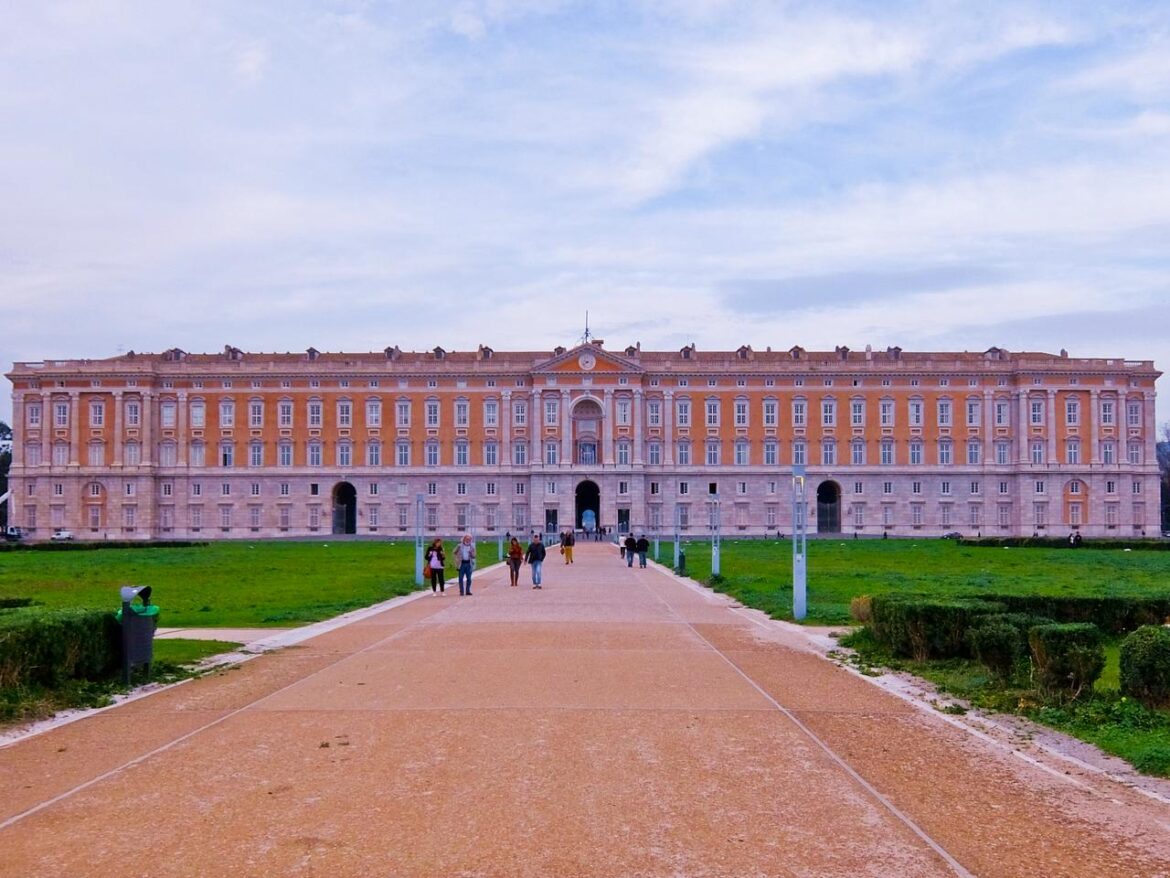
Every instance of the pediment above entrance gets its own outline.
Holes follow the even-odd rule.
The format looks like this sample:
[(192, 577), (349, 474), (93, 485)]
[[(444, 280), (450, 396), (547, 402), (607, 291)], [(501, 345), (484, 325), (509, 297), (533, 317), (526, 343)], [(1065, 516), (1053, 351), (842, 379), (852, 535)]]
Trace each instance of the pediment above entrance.
[(597, 373), (641, 375), (645, 370), (632, 360), (626, 357), (612, 353), (592, 344), (583, 344), (565, 351), (535, 365), (532, 371), (536, 374), (578, 374), (585, 375)]

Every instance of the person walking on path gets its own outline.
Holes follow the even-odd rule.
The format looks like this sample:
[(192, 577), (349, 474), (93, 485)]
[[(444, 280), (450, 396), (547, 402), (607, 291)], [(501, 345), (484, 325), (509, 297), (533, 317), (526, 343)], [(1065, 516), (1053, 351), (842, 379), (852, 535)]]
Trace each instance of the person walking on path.
[(455, 550), (456, 560), (458, 567), (458, 576), (460, 595), (472, 595), (471, 587), (472, 573), (475, 565), (476, 548), (470, 534), (465, 534)]
[(542, 589), (542, 565), (546, 555), (545, 547), (542, 542), (539, 531), (534, 536), (526, 551), (525, 559), (531, 567), (533, 588)]
[(445, 557), (441, 539), (437, 537), (427, 549), (424, 555), (425, 565), (429, 573), (432, 592), (445, 593), (445, 577), (444, 573)]
[(626, 538), (623, 545), (624, 553), (627, 563), (627, 567), (632, 567), (634, 558), (634, 554), (637, 548), (637, 542), (631, 532)]
[(509, 545), (507, 558), (510, 578), (510, 585), (514, 587), (518, 586), (519, 571), (524, 559), (524, 552), (523, 548), (516, 537), (511, 537)]
[(565, 560), (565, 564), (573, 564), (573, 549), (575, 545), (575, 536), (573, 530), (569, 530), (564, 533), (562, 544), (562, 549)]
[(646, 568), (647, 564), (647, 553), (649, 549), (649, 541), (643, 533), (636, 541), (636, 550), (638, 554), (640, 568)]

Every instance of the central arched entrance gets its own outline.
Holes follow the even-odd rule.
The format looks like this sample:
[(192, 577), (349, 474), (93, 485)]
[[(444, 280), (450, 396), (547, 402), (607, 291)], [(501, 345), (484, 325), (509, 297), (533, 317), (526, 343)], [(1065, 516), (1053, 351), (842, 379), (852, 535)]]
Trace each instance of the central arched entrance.
[(357, 528), (357, 493), (355, 487), (347, 482), (341, 482), (334, 486), (332, 494), (333, 513), (332, 524), (332, 534), (356, 534)]
[(575, 495), (575, 528), (593, 532), (600, 524), (600, 490), (598, 485), (590, 480), (584, 480), (577, 485)]
[(841, 492), (840, 487), (835, 481), (821, 482), (817, 489), (817, 533), (841, 533), (841, 513), (840, 506)]

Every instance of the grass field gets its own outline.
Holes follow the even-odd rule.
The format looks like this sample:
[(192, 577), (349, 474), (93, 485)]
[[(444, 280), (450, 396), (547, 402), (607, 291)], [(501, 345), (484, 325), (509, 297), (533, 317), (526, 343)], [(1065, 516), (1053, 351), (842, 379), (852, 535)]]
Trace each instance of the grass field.
[[(153, 601), (160, 606), (165, 627), (293, 626), (327, 618), (413, 591), (414, 587), (414, 544), (365, 541), (339, 542), (256, 542), (218, 542), (196, 547), (113, 549), (90, 551), (24, 551), (0, 553), (0, 597), (28, 597), (48, 607), (119, 607), (118, 588), (126, 584), (153, 585)], [(495, 561), (498, 553), (495, 542), (478, 544), (481, 568)]]
[[(891, 592), (922, 592), (936, 595), (986, 593), (1082, 595), (1137, 595), (1170, 590), (1170, 553), (1096, 549), (986, 548), (963, 546), (948, 540), (844, 540), (819, 539), (808, 541), (807, 580), (808, 624), (833, 624), (849, 622), (849, 601), (857, 595)], [(714, 587), (777, 618), (792, 619), (792, 545), (790, 541), (723, 541), (721, 548), (721, 573), (725, 580)], [(684, 542), (689, 577), (706, 582), (711, 572), (710, 542), (703, 541)], [(673, 543), (662, 542), (659, 560), (669, 565), (673, 557)]]

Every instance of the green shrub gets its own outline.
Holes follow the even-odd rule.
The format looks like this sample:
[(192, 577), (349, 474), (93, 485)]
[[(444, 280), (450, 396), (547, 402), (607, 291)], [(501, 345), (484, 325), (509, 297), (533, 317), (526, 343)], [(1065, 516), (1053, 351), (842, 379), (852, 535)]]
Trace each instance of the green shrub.
[(1160, 626), (1147, 626), (1134, 631), (1123, 640), (1120, 651), (1120, 685), (1122, 693), (1135, 698), (1150, 708), (1170, 706), (1170, 629)]
[(112, 673), (119, 667), (121, 652), (120, 629), (111, 612), (99, 610), (69, 609), (52, 610), (29, 608), (0, 614), (0, 689), (30, 684), (52, 686), (69, 679), (99, 679)]
[(0, 610), (6, 609), (21, 608), (30, 606), (34, 604), (33, 599), (25, 597), (0, 597)]
[(974, 620), (1003, 610), (1002, 606), (993, 602), (975, 599), (942, 599), (903, 595), (877, 595), (871, 601), (872, 623), (875, 638), (896, 655), (908, 656), (920, 661), (932, 658), (966, 657), (971, 654), (966, 634)]
[(1087, 689), (1091, 690), (1092, 685), (1104, 668), (1105, 658), (1100, 628), (1088, 623), (1067, 623), (1034, 626), (1030, 631), (1028, 638), (1039, 687), (1045, 694), (1059, 697), (1068, 696), (1074, 698)]
[(971, 650), (975, 658), (1001, 680), (1007, 680), (1011, 678), (1024, 651), (1024, 640), (1018, 628), (1000, 616), (993, 616), (968, 630), (968, 639)]
[(1165, 594), (1145, 597), (1029, 595), (996, 595), (988, 597), (1011, 612), (1043, 617), (1062, 623), (1092, 623), (1104, 632), (1120, 635), (1144, 625), (1161, 624), (1170, 614), (1170, 595)]

